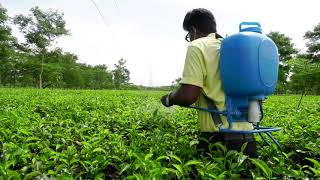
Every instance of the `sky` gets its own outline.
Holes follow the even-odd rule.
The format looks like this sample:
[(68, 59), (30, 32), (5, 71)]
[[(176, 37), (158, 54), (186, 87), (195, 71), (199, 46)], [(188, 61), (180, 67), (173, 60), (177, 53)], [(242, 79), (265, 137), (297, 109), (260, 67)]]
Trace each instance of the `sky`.
[[(1, 4), (7, 9), (11, 17), (18, 14), (28, 14), (31, 7), (38, 6), (44, 10), (52, 9), (64, 13), (67, 29), (71, 31), (71, 36), (59, 38), (53, 46), (60, 47), (79, 56), (79, 62), (93, 65), (106, 64), (110, 70), (113, 66), (121, 58), (125, 59), (130, 73), (130, 82), (135, 84), (151, 86), (171, 85), (172, 81), (182, 76), (183, 67), (188, 43), (184, 39), (186, 33), (182, 28), (182, 24), (185, 14), (190, 10), (196, 8), (205, 8), (211, 11), (216, 19), (218, 32), (223, 36), (237, 33), (240, 21), (256, 21), (261, 23), (264, 34), (273, 31), (279, 31), (290, 37), (298, 49), (305, 52), (305, 43), (303, 36), (306, 31), (312, 30), (315, 25), (320, 23), (320, 0), (240, 0), (124, 0), (0, 0)], [(22, 36), (17, 29), (13, 27), (13, 34), (22, 40)], [(96, 3), (102, 14), (102, 18), (94, 5), (92, 1)]]

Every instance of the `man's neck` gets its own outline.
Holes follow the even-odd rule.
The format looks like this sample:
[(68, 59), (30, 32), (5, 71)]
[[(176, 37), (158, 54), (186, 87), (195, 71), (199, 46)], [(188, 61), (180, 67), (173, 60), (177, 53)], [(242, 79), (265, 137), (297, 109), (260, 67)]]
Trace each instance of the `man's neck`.
[(206, 37), (211, 33), (199, 33), (197, 39), (199, 38)]

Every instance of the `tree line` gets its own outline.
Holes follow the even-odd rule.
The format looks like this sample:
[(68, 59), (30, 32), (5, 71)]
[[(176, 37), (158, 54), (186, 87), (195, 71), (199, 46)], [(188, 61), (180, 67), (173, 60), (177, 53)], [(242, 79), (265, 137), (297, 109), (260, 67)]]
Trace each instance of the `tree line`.
[[(74, 54), (53, 46), (56, 39), (63, 36), (69, 36), (70, 32), (66, 27), (66, 23), (63, 18), (63, 14), (53, 10), (44, 11), (37, 7), (31, 8), (28, 15), (19, 14), (13, 17), (9, 17), (5, 8), (0, 5), (0, 59), (1, 63), (0, 70), (0, 87), (8, 87), (71, 88), (98, 89), (109, 89), (113, 88), (130, 89), (174, 89), (179, 83), (179, 78), (173, 81), (171, 86), (166, 86), (157, 88), (151, 87), (136, 86), (129, 83), (130, 77), (130, 73), (126, 66), (126, 61), (122, 58), (114, 66), (114, 70), (110, 70), (105, 64), (94, 66), (78, 62), (78, 57)], [(290, 93), (297, 93), (320, 94), (320, 23), (304, 34), (307, 51), (302, 53), (295, 46), (291, 38), (280, 32), (271, 32), (267, 34), (277, 45), (279, 52), (279, 58), (280, 62), (277, 88), (275, 92), (279, 94)], [(16, 26), (24, 37), (24, 42), (19, 42), (17, 38), (12, 35), (11, 26)]]
[[(30, 14), (26, 15), (20, 14), (13, 17), (9, 17), (5, 8), (0, 3), (0, 59), (1, 63), (0, 70), (0, 87), (35, 87), (44, 88), (48, 87), (53, 88), (76, 88), (101, 89), (120, 88), (130, 86), (129, 82), (130, 78), (130, 73), (126, 66), (126, 61), (122, 58), (114, 66), (114, 70), (109, 70), (107, 66), (103, 64), (94, 66), (82, 63), (78, 63), (78, 56), (72, 53), (63, 51), (63, 49), (52, 46), (56, 39), (62, 36), (66, 36), (70, 35), (70, 31), (66, 27), (66, 23), (63, 18), (63, 14), (53, 10), (43, 11), (38, 7), (30, 8)], [(20, 42), (12, 34), (11, 26), (16, 26), (24, 37), (24, 41)]]

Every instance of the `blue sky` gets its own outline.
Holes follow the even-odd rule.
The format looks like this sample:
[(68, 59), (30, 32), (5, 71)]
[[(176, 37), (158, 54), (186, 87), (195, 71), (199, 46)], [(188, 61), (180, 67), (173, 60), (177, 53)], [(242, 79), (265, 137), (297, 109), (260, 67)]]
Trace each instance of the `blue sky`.
[[(222, 35), (237, 33), (239, 23), (243, 21), (257, 21), (261, 23), (264, 33), (272, 31), (279, 31), (291, 37), (297, 48), (305, 50), (303, 36), (305, 32), (312, 29), (320, 20), (320, 14), (318, 9), (320, 1), (316, 0), (294, 0), (288, 1), (282, 0), (244, 0), (240, 1), (232, 0), (137, 0), (94, 0), (105, 17), (105, 24), (95, 8), (91, 0), (0, 0), (1, 4), (7, 9), (10, 16), (22, 13), (26, 15), (31, 7), (38, 6), (42, 9), (56, 9), (64, 14), (68, 29), (70, 29), (72, 36), (59, 38), (55, 45), (78, 55), (81, 62), (89, 64), (105, 64), (111, 69), (120, 58), (124, 58), (131, 73), (131, 83), (156, 86), (163, 85), (170, 85), (174, 79), (181, 77), (186, 50), (188, 43), (184, 41), (185, 33), (182, 28), (182, 22), (185, 15), (191, 9), (200, 7), (210, 9), (217, 18), (218, 32)], [(14, 34), (21, 37), (16, 29), (13, 29)]]

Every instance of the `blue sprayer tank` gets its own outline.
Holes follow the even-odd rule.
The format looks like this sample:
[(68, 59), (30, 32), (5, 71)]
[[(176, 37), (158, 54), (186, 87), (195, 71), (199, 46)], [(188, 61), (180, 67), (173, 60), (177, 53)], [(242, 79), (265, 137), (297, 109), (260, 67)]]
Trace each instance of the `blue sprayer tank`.
[[(219, 132), (228, 133), (250, 134), (257, 133), (261, 136), (262, 140), (269, 144), (269, 143), (261, 133), (265, 133), (281, 150), (280, 144), (271, 136), (270, 132), (280, 130), (280, 128), (268, 127), (261, 127), (260, 123), (264, 116), (262, 102), (266, 97), (274, 92), (277, 84), (279, 59), (278, 58), (278, 49), (273, 41), (262, 33), (261, 25), (256, 22), (244, 22), (239, 25), (240, 32), (225, 38), (224, 39), (221, 44), (220, 55), (220, 72), (222, 83), (226, 98), (226, 111), (218, 111), (214, 109), (190, 106), (192, 108), (226, 116), (228, 123), (228, 128), (226, 128), (219, 118), (213, 119), (216, 126), (219, 127)], [(251, 123), (253, 129), (240, 129), (242, 128), (232, 126), (233, 122), (244, 122)]]
[(262, 33), (261, 25), (256, 22), (244, 22), (239, 25), (240, 32), (225, 38), (222, 42), (221, 46), (220, 63), (222, 83), (226, 95), (230, 97), (241, 97), (246, 96), (249, 98), (255, 98), (262, 99), (266, 96), (271, 94), (275, 91), (278, 75), (278, 50), (275, 44), (271, 39), (264, 35)]
[(261, 25), (256, 22), (244, 22), (239, 25), (240, 32), (225, 38), (222, 42), (220, 52), (220, 69), (222, 84), (226, 97), (227, 117), (230, 129), (232, 122), (236, 121), (240, 122), (244, 121), (253, 122), (258, 122), (262, 120), (263, 116), (262, 102), (266, 96), (272, 94), (275, 90), (277, 82), (279, 61), (278, 56), (278, 49), (273, 41), (262, 33)]

